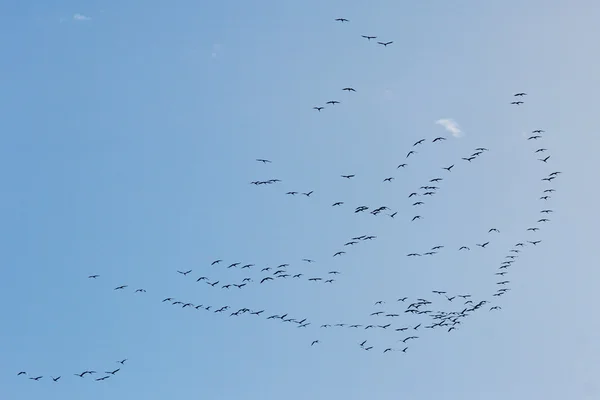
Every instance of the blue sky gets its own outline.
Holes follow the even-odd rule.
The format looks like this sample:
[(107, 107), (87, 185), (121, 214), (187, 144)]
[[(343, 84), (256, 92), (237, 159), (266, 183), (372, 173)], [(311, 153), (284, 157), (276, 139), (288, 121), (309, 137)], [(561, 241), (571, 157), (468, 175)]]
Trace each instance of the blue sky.
[[(594, 1), (414, 2), (383, 1), (215, 2), (179, 1), (176, 6), (153, 0), (109, 3), (96, 1), (6, 2), (0, 5), (2, 56), (0, 178), (3, 183), (0, 300), (3, 323), (0, 333), (0, 397), (5, 399), (124, 398), (304, 399), (308, 398), (447, 399), (592, 399), (600, 397), (595, 311), (599, 259), (595, 250), (597, 148), (598, 70), (597, 40), (600, 9)], [(433, 310), (454, 310), (456, 306), (431, 290), (495, 300), (464, 320), (456, 331), (420, 330), (407, 351), (381, 352), (386, 347), (400, 348), (404, 333), (320, 327), (343, 322), (365, 324), (387, 321), (369, 316), (384, 299), (383, 311), (400, 313), (393, 326), (411, 326), (425, 319), (403, 313), (397, 297), (431, 299)], [(161, 303), (166, 296), (197, 305), (243, 307), (310, 321), (307, 328), (250, 315), (233, 317)], [(511, 292), (495, 299), (497, 267), (517, 241), (543, 240), (537, 247), (527, 246), (506, 276)], [(416, 213), (408, 194), (439, 175), (441, 189), (420, 208), (424, 220), (409, 222)], [(258, 284), (262, 267), (282, 264), (305, 277)], [(112, 371), (124, 357), (129, 359), (116, 375), (103, 382), (72, 376), (85, 370)], [(247, 275), (255, 281), (241, 289), (212, 288), (196, 279), (205, 275), (212, 281), (239, 282)], [(396, 218), (352, 213), (361, 204), (397, 209)], [(305, 281), (307, 276), (326, 276), (331, 269), (341, 271), (332, 285)], [(457, 122), (463, 137), (455, 138), (435, 121), (446, 118)], [(539, 232), (529, 233), (544, 207), (555, 211)], [(405, 169), (396, 169), (417, 140), (427, 137)], [(432, 257), (408, 258), (406, 253), (423, 252), (436, 245), (447, 246)], [(344, 249), (350, 237), (373, 234), (377, 239)], [(360, 37), (370, 34), (395, 43), (385, 48)], [(490, 149), (471, 163), (463, 161), (477, 146)], [(513, 92), (528, 92), (521, 107), (510, 106)], [(546, 130), (538, 144), (525, 139), (533, 129)], [(565, 172), (550, 185), (539, 180), (554, 170)], [(548, 166), (537, 160), (536, 147), (548, 148)], [(15, 375), (21, 370), (44, 377), (38, 383)], [(249, 181), (279, 178), (282, 183), (257, 187)], [(330, 100), (342, 102), (319, 113), (311, 108)], [(257, 264), (247, 271), (225, 266), (235, 262)], [(541, 190), (556, 188), (550, 201), (539, 200)], [(287, 191), (312, 191), (312, 197), (284, 195)], [(357, 345), (365, 339), (375, 348), (367, 353)], [(351, 20), (346, 25), (333, 21), (340, 16)], [(457, 252), (461, 245), (471, 246), (471, 252)], [(272, 160), (271, 164), (256, 163), (256, 157)], [(474, 245), (489, 240), (486, 250)], [(186, 278), (176, 272), (193, 269)], [(430, 143), (437, 135), (449, 140)], [(210, 266), (218, 258), (226, 265)]]

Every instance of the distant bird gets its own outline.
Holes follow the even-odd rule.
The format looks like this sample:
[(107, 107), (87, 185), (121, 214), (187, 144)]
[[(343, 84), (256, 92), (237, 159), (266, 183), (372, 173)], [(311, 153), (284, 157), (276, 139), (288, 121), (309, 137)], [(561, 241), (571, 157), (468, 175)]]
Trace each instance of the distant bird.
[(408, 165), (405, 163), (401, 164), (400, 163), (397, 167), (397, 169), (406, 167)]
[(346, 87), (342, 89), (342, 90), (350, 92), (356, 92), (356, 90), (354, 88), (350, 87)]
[(454, 164), (450, 165), (452, 166), (446, 167), (441, 168), (444, 169), (450, 172), (451, 172), (451, 170), (454, 166)]
[(389, 177), (387, 178), (386, 178), (382, 181), (386, 182), (390, 182), (395, 178), (393, 177)]
[(414, 221), (418, 219), (422, 219), (423, 218), (419, 215), (417, 215), (411, 219), (413, 220), (411, 221)]
[(105, 371), (106, 374), (110, 374), (112, 375), (116, 374), (116, 372), (120, 371), (120, 368), (115, 369), (117, 370), (111, 371)]
[(375, 39), (378, 37), (376, 36), (372, 36), (362, 35), (360, 36), (370, 41), (371, 39)]
[(386, 47), (391, 44), (393, 43), (393, 41), (389, 41), (387, 42), (376, 42), (379, 44), (384, 46), (385, 47)]
[(538, 160), (543, 162), (546, 163), (547, 163), (547, 162), (550, 157), (551, 156), (548, 156), (542, 159), (538, 159)]
[(124, 359), (116, 362), (119, 363), (122, 365), (124, 365), (124, 363), (129, 359)]
[(141, 293), (145, 293), (147, 291), (144, 289), (138, 289), (134, 292), (136, 293), (141, 292)]
[(115, 288), (113, 289), (115, 290), (121, 290), (129, 286), (127, 285), (121, 285), (123, 286), (119, 286)]
[(56, 378), (51, 376), (52, 380), (55, 382), (56, 382), (62, 377), (60, 376), (56, 377)]
[(95, 274), (97, 275), (92, 275), (88, 276), (88, 278), (95, 279), (101, 275), (99, 275)]
[(349, 20), (345, 18), (336, 18), (335, 21), (342, 22), (342, 23), (347, 22), (349, 22)]
[(256, 161), (264, 163), (271, 163), (271, 161), (266, 159), (256, 159)]
[(538, 129), (537, 130), (533, 130), (532, 133), (537, 134), (535, 133), (540, 133), (540, 134), (545, 132), (544, 130)]
[(539, 135), (534, 135), (529, 137), (528, 136), (527, 140), (536, 140), (542, 137)]
[(482, 244), (477, 244), (477, 246), (484, 248), (491, 242), (488, 242), (490, 241), (486, 242)]
[(16, 375), (18, 376), (22, 375), (26, 375), (27, 373), (25, 371), (21, 371)]
[(319, 340), (314, 340), (311, 344), (312, 347), (314, 345), (320, 343)]
[(515, 101), (510, 103), (513, 105), (519, 105), (525, 103), (521, 101)]
[(335, 100), (331, 100), (331, 101), (326, 102), (326, 104), (330, 104), (332, 105), (339, 104), (340, 102)]
[(522, 92), (514, 94), (515, 97), (521, 97), (527, 95), (527, 93)]
[(417, 153), (414, 151), (409, 151), (406, 156), (407, 159), (410, 155), (415, 154)]
[(312, 108), (320, 112), (321, 110), (325, 108), (325, 107), (320, 106), (318, 107), (314, 107)]
[(444, 140), (446, 140), (446, 138), (444, 137), (437, 137), (431, 141), (433, 142), (433, 143)]
[(38, 376), (36, 377), (30, 377), (29, 379), (31, 380), (38, 381), (44, 377), (42, 376)]
[(331, 205), (334, 206), (339, 206), (345, 203), (341, 202), (337, 202)]
[(426, 139), (421, 139), (419, 140), (413, 144), (413, 147), (418, 145), (424, 142), (425, 140)]
[(355, 175), (353, 174), (349, 175), (341, 175), (341, 177), (348, 179), (355, 177)]
[(458, 249), (460, 250), (470, 250), (470, 248), (466, 246), (463, 246)]
[(302, 194), (308, 197), (310, 197), (310, 195), (314, 192), (312, 191), (308, 191), (310, 192), (302, 193)]
[(495, 228), (491, 228), (488, 232), (489, 233), (493, 232), (500, 233), (500, 232), (499, 230)]
[(178, 270), (177, 272), (185, 276), (192, 272), (192, 270), (190, 270), (183, 272), (185, 271), (180, 271)]

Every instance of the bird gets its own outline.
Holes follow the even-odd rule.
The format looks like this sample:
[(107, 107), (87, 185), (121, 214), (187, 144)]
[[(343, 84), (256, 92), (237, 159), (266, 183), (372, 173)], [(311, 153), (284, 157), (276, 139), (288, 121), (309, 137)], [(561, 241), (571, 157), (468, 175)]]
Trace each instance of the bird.
[(491, 242), (488, 242), (490, 241), (486, 242), (482, 244), (477, 244), (477, 246), (484, 248)]
[(527, 95), (527, 93), (521, 92), (514, 94), (515, 97), (521, 97)]
[(315, 106), (314, 108), (313, 106), (313, 109), (319, 111), (319, 112), (326, 107), (319, 106)]
[(319, 343), (319, 340), (315, 340), (311, 343), (311, 347), (312, 346)]
[(384, 46), (385, 47), (386, 47), (391, 44), (393, 43), (393, 41), (389, 41), (387, 42), (376, 42), (379, 44)]
[(24, 371), (19, 371), (21, 372), (18, 372), (17, 376), (24, 375), (28, 374)]
[(551, 156), (548, 156), (542, 159), (538, 159), (538, 160), (543, 162), (546, 163), (547, 163), (547, 162), (550, 157)]
[(121, 290), (129, 286), (127, 285), (121, 285), (123, 286), (119, 286), (115, 288), (113, 289), (115, 290)]
[(439, 141), (446, 140), (446, 138), (444, 137), (437, 137), (433, 139), (432, 142), (434, 143)]
[(177, 272), (185, 276), (187, 276), (190, 272), (191, 274), (192, 270), (184, 271), (180, 271), (178, 270)]
[(349, 22), (349, 20), (345, 18), (336, 18), (335, 21), (342, 22), (342, 23), (347, 22)]
[(271, 161), (266, 159), (256, 159), (256, 161), (264, 163), (271, 163)]
[(356, 90), (354, 88), (350, 87), (346, 87), (342, 89), (342, 90), (350, 92), (356, 92)]
[(60, 376), (56, 377), (56, 378), (51, 376), (51, 379), (55, 382), (56, 382), (62, 377)]
[(413, 144), (413, 147), (418, 145), (424, 142), (425, 140), (426, 139), (421, 139), (419, 140)]
[(375, 39), (378, 37), (376, 36), (370, 36), (366, 35), (362, 35), (360, 36), (370, 41), (371, 39)]
[(94, 274), (96, 275), (92, 275), (88, 276), (88, 278), (93, 279), (95, 279), (99, 277), (101, 275)]
[(351, 175), (341, 175), (341, 177), (348, 179), (355, 177), (355, 175), (353, 174), (349, 174)]
[(129, 359), (124, 359), (116, 362), (119, 363), (122, 365), (124, 365), (124, 363)]
[(521, 101), (515, 101), (510, 103), (513, 105), (519, 105), (525, 103)]
[(407, 159), (410, 155), (415, 154), (417, 153), (414, 151), (409, 151), (406, 156)]
[(326, 103), (326, 104), (330, 104), (332, 105), (339, 104), (340, 102), (336, 100), (331, 100), (327, 102)]
[(120, 368), (115, 369), (117, 370), (111, 371), (105, 371), (106, 374), (110, 374), (112, 375), (116, 374), (116, 372), (120, 371)]
[(36, 377), (30, 377), (29, 379), (31, 380), (38, 381), (44, 377), (42, 376), (38, 376)]
[(454, 166), (454, 164), (450, 165), (449, 167), (445, 167), (441, 168), (444, 169), (450, 172), (451, 172), (451, 170)]

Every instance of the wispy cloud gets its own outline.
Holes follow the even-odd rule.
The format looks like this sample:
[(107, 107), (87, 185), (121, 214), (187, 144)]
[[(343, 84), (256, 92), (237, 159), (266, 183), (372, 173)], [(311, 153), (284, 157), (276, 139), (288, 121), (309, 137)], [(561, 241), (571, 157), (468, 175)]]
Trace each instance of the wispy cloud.
[(212, 47), (211, 58), (215, 59), (216, 58), (218, 57), (220, 53), (222, 48), (221, 44), (215, 43)]
[(79, 13), (77, 13), (73, 15), (73, 20), (78, 21), (88, 21), (92, 18)]
[(457, 122), (452, 119), (440, 119), (435, 122), (435, 123), (442, 126), (445, 129), (453, 135), (451, 136), (458, 137), (462, 137), (464, 134), (461, 130)]

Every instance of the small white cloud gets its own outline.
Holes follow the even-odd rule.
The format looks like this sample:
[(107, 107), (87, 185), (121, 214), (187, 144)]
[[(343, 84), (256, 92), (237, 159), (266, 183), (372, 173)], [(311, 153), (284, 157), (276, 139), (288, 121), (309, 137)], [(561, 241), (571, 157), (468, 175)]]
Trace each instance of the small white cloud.
[(212, 49), (211, 56), (213, 59), (218, 57), (221, 51), (222, 46), (220, 44), (216, 43), (217, 44), (213, 44)]
[(452, 119), (440, 119), (435, 122), (435, 123), (441, 126), (452, 134), (452, 136), (457, 137), (461, 137), (464, 135), (459, 126), (457, 122)]
[(73, 20), (78, 21), (88, 21), (92, 18), (79, 13), (77, 13), (73, 15)]

